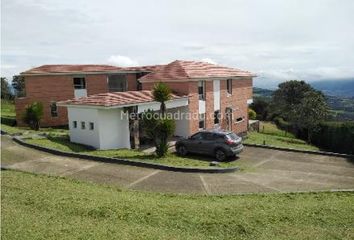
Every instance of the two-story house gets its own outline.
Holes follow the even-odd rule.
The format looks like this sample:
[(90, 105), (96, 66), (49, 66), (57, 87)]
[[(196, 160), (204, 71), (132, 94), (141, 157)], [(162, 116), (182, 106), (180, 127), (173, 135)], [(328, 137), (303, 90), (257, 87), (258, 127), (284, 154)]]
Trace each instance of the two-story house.
[(252, 79), (254, 75), (250, 72), (203, 62), (177, 60), (166, 65), (124, 68), (98, 65), (69, 65), (44, 66), (22, 73), (26, 81), (26, 98), (16, 100), (16, 110), (18, 114), (23, 112), (25, 105), (33, 101), (40, 101), (44, 103), (46, 110), (43, 125), (49, 126), (69, 124), (71, 141), (93, 146), (100, 149), (121, 148), (129, 148), (131, 144), (131, 128), (129, 119), (122, 117), (132, 106), (138, 114), (148, 109), (158, 110), (159, 106), (153, 99), (151, 90), (156, 82), (165, 82), (173, 91), (173, 97), (167, 104), (168, 111), (172, 113), (179, 113), (179, 117), (176, 121), (176, 136), (187, 136), (201, 129), (221, 128), (240, 133), (247, 131), (248, 115), (248, 105), (252, 100)]

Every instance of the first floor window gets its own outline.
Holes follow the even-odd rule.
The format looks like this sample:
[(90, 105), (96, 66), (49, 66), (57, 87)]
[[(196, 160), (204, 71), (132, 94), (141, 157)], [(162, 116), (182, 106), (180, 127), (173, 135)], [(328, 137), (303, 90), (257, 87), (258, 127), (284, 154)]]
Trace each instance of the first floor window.
[(228, 79), (227, 82), (227, 93), (231, 95), (232, 93), (232, 79)]
[(218, 110), (214, 112), (214, 124), (216, 125), (220, 123), (220, 111)]
[(52, 102), (50, 105), (51, 118), (52, 117), (57, 117), (58, 115), (56, 102)]
[(92, 122), (89, 123), (89, 128), (90, 130), (94, 130), (94, 123)]
[(74, 77), (73, 80), (74, 89), (86, 89), (86, 82), (84, 77)]
[(73, 121), (73, 128), (77, 128), (77, 121)]
[(86, 128), (85, 124), (86, 123), (82, 121), (81, 124), (81, 129), (85, 130), (84, 129)]
[(199, 129), (204, 129), (205, 127), (205, 114), (199, 114)]

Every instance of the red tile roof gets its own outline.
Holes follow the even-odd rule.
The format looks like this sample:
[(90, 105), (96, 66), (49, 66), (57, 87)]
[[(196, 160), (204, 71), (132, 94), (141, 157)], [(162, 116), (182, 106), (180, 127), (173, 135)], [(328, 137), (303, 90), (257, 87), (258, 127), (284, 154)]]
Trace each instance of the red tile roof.
[(85, 65), (43, 65), (39, 67), (33, 68), (22, 73), (23, 74), (36, 74), (57, 73), (70, 73), (89, 72), (101, 72), (118, 71), (123, 69), (123, 68), (115, 66), (107, 65), (99, 65), (87, 64)]
[(234, 68), (226, 67), (205, 62), (187, 61), (176, 60), (176, 61), (161, 67), (156, 71), (146, 75), (139, 79), (142, 82), (170, 81), (177, 80), (201, 79), (206, 78), (218, 78), (216, 77), (224, 78), (240, 76), (242, 77), (247, 76), (245, 77), (256, 76), (250, 72)]
[(103, 72), (109, 72), (130, 71), (134, 71), (151, 72), (156, 70), (160, 68), (165, 65), (138, 66), (136, 67), (122, 67), (107, 65), (95, 65), (91, 64), (81, 65), (72, 65), (62, 64), (60, 65), (42, 65), (42, 66), (30, 69), (22, 73), (23, 75), (30, 74), (39, 74), (72, 73)]
[[(58, 105), (82, 105), (101, 106), (108, 107), (124, 105), (136, 104), (148, 102), (154, 102), (152, 91), (148, 90), (144, 90), (142, 91), (134, 91), (120, 92), (116, 92), (97, 94), (86, 97), (64, 101), (58, 102)], [(172, 99), (177, 99), (186, 97), (188, 96), (180, 96), (172, 93)]]

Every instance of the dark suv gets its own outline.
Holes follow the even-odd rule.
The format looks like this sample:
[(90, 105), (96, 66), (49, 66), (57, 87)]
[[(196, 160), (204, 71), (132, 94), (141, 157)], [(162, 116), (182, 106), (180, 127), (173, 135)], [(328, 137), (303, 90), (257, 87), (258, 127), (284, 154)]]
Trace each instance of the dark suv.
[(218, 161), (224, 161), (227, 157), (236, 155), (240, 153), (243, 149), (242, 138), (238, 136), (234, 133), (229, 131), (213, 130), (206, 130), (198, 132), (186, 139), (182, 139), (177, 141), (175, 146), (178, 154), (182, 156), (186, 155), (188, 153), (195, 153), (208, 155), (215, 156)]

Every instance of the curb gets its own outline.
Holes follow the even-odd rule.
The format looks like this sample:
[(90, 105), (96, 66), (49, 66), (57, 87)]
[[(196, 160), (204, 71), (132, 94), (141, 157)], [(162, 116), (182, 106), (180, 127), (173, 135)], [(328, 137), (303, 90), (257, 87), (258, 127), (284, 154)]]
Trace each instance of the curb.
[(354, 160), (354, 155), (337, 153), (331, 152), (318, 151), (306, 150), (302, 150), (291, 148), (286, 148), (273, 146), (269, 145), (253, 144), (243, 143), (244, 146), (256, 147), (269, 149), (287, 151), (292, 152), (296, 152), (321, 155), (333, 156), (349, 158), (353, 158)]
[(126, 165), (156, 169), (163, 170), (178, 172), (195, 173), (229, 173), (239, 171), (239, 167), (223, 168), (198, 168), (176, 167), (159, 164), (153, 163), (147, 163), (139, 161), (135, 161), (124, 159), (105, 157), (96, 156), (77, 153), (66, 152), (50, 148), (43, 147), (38, 145), (27, 143), (18, 137), (12, 137), (13, 141), (23, 146), (31, 148), (49, 153), (60, 156), (70, 157), (83, 159), (88, 160), (92, 160), (106, 163), (110, 163)]

